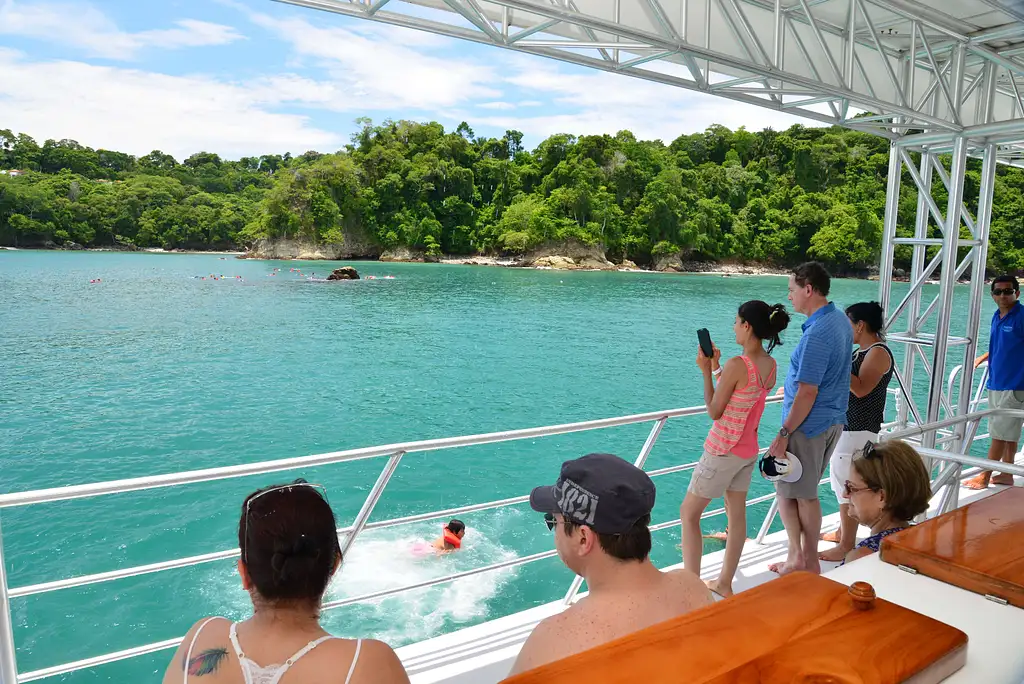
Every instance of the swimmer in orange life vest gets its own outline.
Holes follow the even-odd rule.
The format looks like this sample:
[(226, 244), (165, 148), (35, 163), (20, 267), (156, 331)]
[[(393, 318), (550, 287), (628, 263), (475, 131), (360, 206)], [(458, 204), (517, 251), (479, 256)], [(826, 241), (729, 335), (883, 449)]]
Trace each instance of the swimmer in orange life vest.
[(452, 519), (443, 528), (441, 537), (432, 542), (432, 547), (439, 552), (445, 553), (460, 549), (463, 538), (465, 534), (465, 526), (463, 522), (456, 519)]

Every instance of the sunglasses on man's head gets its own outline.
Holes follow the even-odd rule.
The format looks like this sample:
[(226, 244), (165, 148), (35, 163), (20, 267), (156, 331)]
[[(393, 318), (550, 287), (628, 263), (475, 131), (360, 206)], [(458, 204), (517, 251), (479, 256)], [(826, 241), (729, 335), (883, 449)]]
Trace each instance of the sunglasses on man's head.
[(992, 289), (992, 295), (995, 296), (1005, 295), (1009, 296), (1014, 294), (1017, 291), (1009, 287), (1004, 289)]
[(549, 531), (553, 531), (557, 523), (553, 514), (549, 513), (544, 513), (544, 521)]

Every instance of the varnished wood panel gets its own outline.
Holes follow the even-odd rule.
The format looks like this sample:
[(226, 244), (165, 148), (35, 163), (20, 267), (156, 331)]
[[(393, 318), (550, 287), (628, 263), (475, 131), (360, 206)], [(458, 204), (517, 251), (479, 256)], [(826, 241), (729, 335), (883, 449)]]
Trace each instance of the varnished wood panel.
[(1020, 608), (1024, 608), (1024, 489), (1013, 487), (932, 519), (884, 539), (880, 551), (880, 558), (888, 563), (910, 567), (927, 576), (981, 594), (999, 597)]
[(875, 599), (868, 610), (856, 610), (845, 585), (809, 573), (794, 573), (740, 593), (731, 598), (560, 661), (549, 664), (505, 680), (509, 684), (755, 684), (894, 684), (899, 683), (934, 684), (963, 666), (966, 658), (967, 635), (955, 628), (883, 600)]

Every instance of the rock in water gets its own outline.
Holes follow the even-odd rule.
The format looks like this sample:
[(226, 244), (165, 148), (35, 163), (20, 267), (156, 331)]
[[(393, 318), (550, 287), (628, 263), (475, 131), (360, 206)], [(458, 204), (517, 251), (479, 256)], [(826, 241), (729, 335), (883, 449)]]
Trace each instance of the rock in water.
[(327, 278), (327, 280), (350, 280), (361, 279), (355, 268), (346, 266), (334, 270)]

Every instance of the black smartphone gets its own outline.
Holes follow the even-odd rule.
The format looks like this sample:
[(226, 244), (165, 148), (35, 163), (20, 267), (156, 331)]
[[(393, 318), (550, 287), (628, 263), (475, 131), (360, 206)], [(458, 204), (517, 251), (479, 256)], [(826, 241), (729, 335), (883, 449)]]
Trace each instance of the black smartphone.
[(709, 332), (706, 328), (697, 329), (697, 334), (699, 345), (703, 354), (709, 358), (713, 358), (713, 347)]

